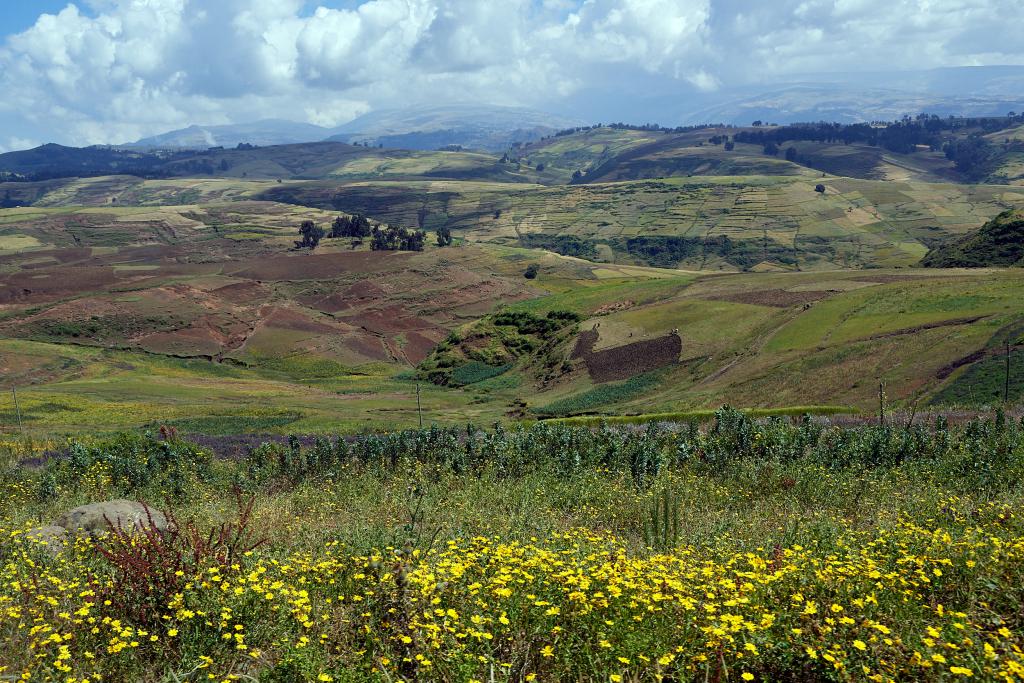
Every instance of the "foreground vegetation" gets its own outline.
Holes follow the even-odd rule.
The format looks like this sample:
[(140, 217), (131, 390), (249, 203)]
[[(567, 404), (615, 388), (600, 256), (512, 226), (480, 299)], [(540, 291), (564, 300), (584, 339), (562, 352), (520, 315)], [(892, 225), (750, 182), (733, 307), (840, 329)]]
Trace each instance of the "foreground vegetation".
[[(1001, 414), (952, 428), (941, 419), (930, 425), (839, 428), (819, 418), (751, 418), (724, 408), (707, 429), (582, 427), (542, 424), (519, 430), (433, 429), (345, 439), (296, 439), (253, 447), (238, 459), (223, 459), (164, 430), (164, 436), (123, 435), (112, 440), (58, 444), (6, 443), (0, 483), (0, 676), (36, 680), (381, 680), (941, 680), (945, 679), (1016, 680), (1024, 676), (1021, 615), (1024, 531), (1019, 514), (1024, 466), (1024, 424)], [(120, 496), (142, 499), (173, 513), (177, 531), (81, 539), (57, 553), (25, 532), (75, 505)]]

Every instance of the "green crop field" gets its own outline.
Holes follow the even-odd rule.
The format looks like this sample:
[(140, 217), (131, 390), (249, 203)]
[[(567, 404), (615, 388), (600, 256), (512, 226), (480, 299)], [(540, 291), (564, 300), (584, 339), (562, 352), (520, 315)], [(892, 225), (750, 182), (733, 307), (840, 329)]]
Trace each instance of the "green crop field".
[[(41, 436), (171, 423), (189, 431), (326, 432), (465, 421), (528, 420), (541, 416), (691, 415), (728, 403), (751, 410), (788, 410), (807, 405), (873, 411), (880, 381), (893, 406), (985, 405), (997, 400), (1001, 374), (991, 350), (1024, 316), (1021, 270), (939, 270), (914, 268), (932, 246), (975, 231), (985, 220), (1024, 201), (1011, 186), (938, 182), (951, 172), (936, 153), (894, 154), (875, 147), (796, 142), (798, 164), (762, 154), (758, 146), (707, 144), (718, 129), (670, 132), (598, 128), (515, 147), (506, 156), (303, 145), (230, 156), (231, 163), (292, 165), (288, 175), (233, 166), (227, 177), (150, 179), (116, 176), (11, 184), (34, 205), (0, 210), (0, 370), (23, 400), (22, 428)], [(356, 213), (393, 225), (452, 230), (456, 245), (410, 253), (370, 252), (368, 244), (327, 238), (312, 252), (294, 249), (299, 223), (309, 219), (328, 229), (334, 217)], [(489, 322), (502, 309), (540, 317), (569, 311), (581, 319), (554, 335), (509, 335)], [(18, 432), (13, 394), (0, 398), (0, 430)], [(1016, 401), (1021, 390), (1014, 373), (1008, 391)]]

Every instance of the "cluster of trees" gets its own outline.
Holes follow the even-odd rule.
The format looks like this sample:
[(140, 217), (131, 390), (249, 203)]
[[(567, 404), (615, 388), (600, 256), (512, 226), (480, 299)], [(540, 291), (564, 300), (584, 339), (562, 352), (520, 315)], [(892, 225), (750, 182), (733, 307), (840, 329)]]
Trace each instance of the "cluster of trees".
[[(359, 213), (351, 216), (338, 216), (332, 223), (329, 233), (310, 219), (301, 223), (299, 230), (301, 239), (295, 241), (296, 248), (304, 248), (315, 249), (323, 238), (353, 238), (354, 244), (360, 243), (366, 236), (371, 238), (371, 250), (389, 250), (422, 251), (426, 240), (425, 231), (379, 224), (373, 227), (367, 218)], [(440, 247), (450, 246), (454, 242), (450, 228), (442, 227), (435, 232), (436, 244)]]
[(422, 251), (426, 240), (426, 234), (423, 230), (410, 229), (385, 225), (378, 225), (373, 228), (371, 236), (370, 249), (376, 251)]
[(334, 238), (343, 238), (348, 237), (360, 239), (371, 236), (372, 230), (368, 219), (360, 214), (355, 214), (351, 216), (340, 215), (333, 221), (329, 237)]
[[(389, 250), (422, 251), (426, 240), (426, 231), (379, 224), (372, 227), (368, 218), (360, 214), (354, 214), (350, 216), (342, 215), (335, 218), (328, 233), (312, 220), (306, 220), (301, 223), (299, 230), (301, 239), (295, 241), (296, 248), (306, 248), (313, 249), (325, 238), (353, 238), (354, 245), (362, 242), (363, 238), (371, 238), (371, 250)], [(435, 231), (436, 244), (440, 247), (452, 246), (453, 237), (450, 229), (442, 226)]]

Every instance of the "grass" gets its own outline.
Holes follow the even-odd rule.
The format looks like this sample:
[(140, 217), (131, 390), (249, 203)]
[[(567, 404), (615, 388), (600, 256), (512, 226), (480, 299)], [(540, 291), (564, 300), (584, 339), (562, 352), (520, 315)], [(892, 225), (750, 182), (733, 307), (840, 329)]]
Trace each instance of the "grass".
[[(708, 422), (716, 416), (717, 409), (696, 410), (626, 415), (576, 416), (545, 419), (554, 423), (579, 426), (644, 424), (666, 422)], [(792, 406), (780, 408), (764, 408), (740, 409), (744, 414), (753, 417), (797, 417), (805, 415), (830, 415), (853, 414), (859, 411), (847, 406), (810, 405), (808, 406)]]
[[(61, 445), (68, 457), (31, 469), (15, 464), (55, 445), (6, 440), (0, 449), (0, 675), (44, 679), (187, 680), (194, 670), (223, 679), (308, 681), (591, 680), (704, 679), (775, 680), (798, 677), (837, 682), (875, 675), (900, 680), (1005, 680), (1020, 664), (1024, 524), (1021, 519), (1024, 427), (1000, 415), (962, 428), (838, 428), (819, 421), (753, 420), (722, 410), (707, 431), (672, 432), (543, 424), (521, 431), (428, 430), (343, 441), (258, 447), (221, 461), (187, 443), (129, 436)], [(79, 539), (56, 552), (25, 532), (81, 503), (119, 497), (148, 499), (173, 512), (185, 534)], [(200, 541), (211, 527), (238, 539), (238, 553), (212, 552)], [(239, 485), (252, 505), (241, 518), (231, 490)]]
[(659, 384), (662, 372), (654, 372), (640, 375), (621, 382), (603, 384), (568, 397), (559, 399), (533, 408), (533, 412), (540, 416), (566, 416), (591, 411), (636, 398)]

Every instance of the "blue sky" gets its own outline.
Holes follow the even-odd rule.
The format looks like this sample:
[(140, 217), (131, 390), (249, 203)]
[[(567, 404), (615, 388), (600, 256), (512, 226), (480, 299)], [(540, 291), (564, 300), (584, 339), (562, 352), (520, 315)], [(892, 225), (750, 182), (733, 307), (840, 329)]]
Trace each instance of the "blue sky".
[(525, 106), (595, 120), (649, 121), (651, 100), (687, 102), (744, 84), (782, 83), (798, 74), (1024, 63), (1024, 49), (1019, 30), (1020, 0), (569, 0), (101, 0), (0, 0), (0, 137), (0, 152), (52, 141), (70, 144), (118, 143), (188, 125), (286, 118), (331, 127), (376, 109), (461, 102)]

